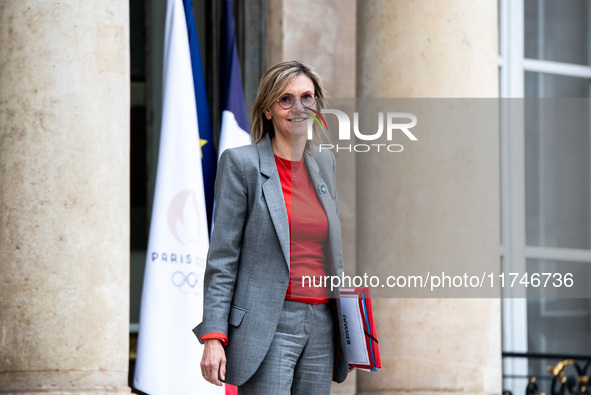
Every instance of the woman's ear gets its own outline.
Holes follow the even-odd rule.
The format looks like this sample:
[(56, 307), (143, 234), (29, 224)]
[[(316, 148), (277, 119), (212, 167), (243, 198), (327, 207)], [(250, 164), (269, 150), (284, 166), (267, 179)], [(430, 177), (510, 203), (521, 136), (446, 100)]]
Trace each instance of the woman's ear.
[(272, 116), (270, 109), (266, 109), (264, 113), (266, 118), (269, 120), (271, 120)]

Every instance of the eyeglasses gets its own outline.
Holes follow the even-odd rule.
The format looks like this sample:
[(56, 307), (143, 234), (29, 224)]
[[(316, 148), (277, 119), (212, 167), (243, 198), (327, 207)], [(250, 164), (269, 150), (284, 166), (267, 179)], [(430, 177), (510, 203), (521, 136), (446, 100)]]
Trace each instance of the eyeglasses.
[(289, 109), (292, 107), (296, 100), (300, 100), (302, 106), (307, 107), (312, 107), (315, 103), (315, 98), (313, 94), (304, 94), (301, 98), (297, 98), (290, 95), (286, 95), (282, 96), (277, 100), (280, 106), (284, 109)]

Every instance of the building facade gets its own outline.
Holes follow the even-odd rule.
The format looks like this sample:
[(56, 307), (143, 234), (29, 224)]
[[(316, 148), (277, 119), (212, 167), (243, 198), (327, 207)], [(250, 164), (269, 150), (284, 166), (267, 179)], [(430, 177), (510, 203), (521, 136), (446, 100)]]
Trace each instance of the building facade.
[[(0, 4), (0, 263), (0, 393), (129, 393), (129, 340), (136, 332), (160, 122), (162, 54), (165, 1), (75, 1), (3, 0)], [(489, 100), (497, 104), (499, 98), (587, 98), (591, 69), (589, 61), (589, 9), (586, 1), (555, 2), (547, 0), (335, 0), (313, 1), (260, 0), (234, 3), (246, 103), (252, 103), (259, 79), (269, 65), (296, 58), (311, 65), (320, 73), (332, 99), (425, 99), (460, 105), (455, 99)], [(474, 262), (497, 270), (526, 271), (537, 264), (583, 263), (580, 276), (588, 276), (585, 264), (591, 263), (588, 128), (563, 144), (564, 153), (583, 147), (565, 169), (560, 156), (551, 156), (556, 131), (540, 128), (508, 133), (493, 123), (476, 137), (468, 129), (445, 134), (435, 127), (424, 130), (415, 149), (388, 162), (377, 156), (336, 153), (346, 268), (349, 273), (392, 272), (411, 266), (417, 272), (431, 272), (442, 261), (460, 270), (470, 270)], [(528, 376), (538, 374), (540, 362), (527, 353), (591, 353), (588, 299), (547, 301), (502, 298), (498, 297), (376, 297), (374, 304), (383, 368), (377, 373), (354, 372), (343, 384), (332, 386), (335, 394), (424, 394), (444, 392), (466, 394), (524, 393)], [(213, 116), (220, 112), (216, 94), (216, 56), (221, 2), (194, 1)], [(566, 187), (576, 192), (568, 210), (552, 205)], [(573, 318), (560, 327), (558, 311)], [(554, 178), (557, 170), (576, 176)]]

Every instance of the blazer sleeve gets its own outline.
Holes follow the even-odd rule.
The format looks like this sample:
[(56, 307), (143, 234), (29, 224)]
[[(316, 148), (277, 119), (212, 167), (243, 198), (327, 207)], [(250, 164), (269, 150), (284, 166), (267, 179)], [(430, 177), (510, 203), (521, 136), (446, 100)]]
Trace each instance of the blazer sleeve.
[(222, 153), (218, 166), (215, 187), (215, 198), (214, 223), (207, 260), (204, 278), (204, 296), (203, 321), (193, 331), (201, 343), (204, 334), (215, 332), (228, 335), (228, 318), (238, 270), (244, 225), (248, 214), (248, 195), (246, 179), (237, 150), (228, 149)]

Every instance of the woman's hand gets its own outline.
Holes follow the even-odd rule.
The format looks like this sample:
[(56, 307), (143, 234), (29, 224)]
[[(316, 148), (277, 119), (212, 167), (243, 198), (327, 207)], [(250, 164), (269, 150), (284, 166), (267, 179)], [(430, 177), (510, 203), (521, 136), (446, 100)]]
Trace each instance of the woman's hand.
[(204, 341), (204, 345), (205, 345), (201, 363), (201, 371), (204, 378), (207, 381), (218, 386), (222, 386), (220, 379), (225, 381), (226, 363), (225, 351), (224, 349), (221, 340), (215, 339), (208, 339)]

